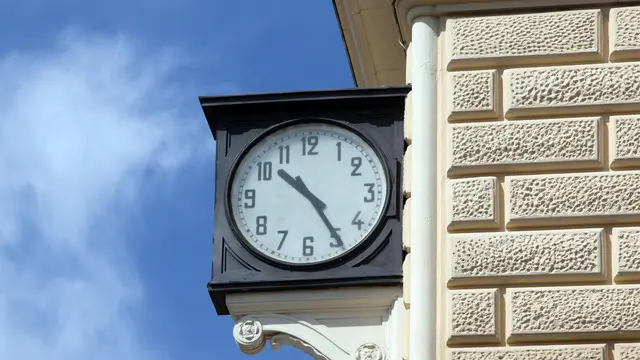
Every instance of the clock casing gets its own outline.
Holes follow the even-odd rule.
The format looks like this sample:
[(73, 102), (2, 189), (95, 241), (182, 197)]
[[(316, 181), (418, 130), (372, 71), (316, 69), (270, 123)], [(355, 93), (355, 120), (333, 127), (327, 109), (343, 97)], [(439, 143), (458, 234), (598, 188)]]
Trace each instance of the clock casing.
[[(402, 283), (402, 263), (404, 256), (402, 245), (402, 163), (404, 151), (404, 106), (409, 87), (378, 88), (200, 97), (200, 101), (216, 143), (213, 263), (208, 290), (218, 314), (228, 315), (225, 299), (227, 294), (235, 292), (329, 288), (346, 286), (395, 285)], [(316, 156), (301, 156), (300, 151), (307, 152), (314, 145)], [(362, 221), (361, 232), (352, 231)], [(336, 189), (334, 184), (341, 184), (347, 189)], [(268, 232), (262, 224), (271, 224)], [(304, 221), (307, 227), (300, 227), (299, 221)], [(284, 155), (292, 156), (287, 164)], [(369, 191), (376, 188), (371, 204), (372, 195)], [(351, 194), (363, 190), (359, 196)], [(334, 252), (330, 244), (337, 245)]]

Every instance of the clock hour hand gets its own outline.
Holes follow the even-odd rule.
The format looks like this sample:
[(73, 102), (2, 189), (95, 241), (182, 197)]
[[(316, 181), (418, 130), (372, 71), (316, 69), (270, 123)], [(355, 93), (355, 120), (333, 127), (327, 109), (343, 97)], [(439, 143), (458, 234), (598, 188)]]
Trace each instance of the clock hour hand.
[(279, 169), (277, 172), (278, 176), (279, 176), (293, 188), (310, 201), (314, 207), (318, 208), (318, 207), (322, 210), (326, 208), (326, 204), (314, 195), (307, 187), (298, 175), (295, 179), (283, 169)]

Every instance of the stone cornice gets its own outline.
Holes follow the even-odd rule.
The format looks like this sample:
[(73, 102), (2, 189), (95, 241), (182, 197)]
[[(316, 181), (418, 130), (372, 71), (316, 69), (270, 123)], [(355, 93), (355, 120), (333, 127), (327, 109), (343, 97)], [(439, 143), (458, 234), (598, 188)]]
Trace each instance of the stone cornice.
[(404, 73), (405, 51), (403, 46), (392, 0), (333, 0), (342, 36), (351, 67), (353, 76), (357, 86), (366, 87), (397, 85), (405, 85)]
[(494, 14), (520, 12), (534, 9), (540, 11), (551, 9), (555, 10), (570, 9), (599, 6), (624, 6), (634, 4), (640, 4), (640, 0), (534, 0), (455, 0), (395, 0), (394, 5), (403, 41), (408, 44), (411, 40), (410, 24), (416, 18), (422, 16), (464, 16), (472, 14)]
[(533, 9), (540, 11), (570, 9), (603, 6), (628, 6), (634, 4), (640, 4), (640, 0), (459, 0), (333, 0), (340, 25), (340, 27), (356, 84), (361, 87), (400, 85), (405, 83), (406, 49), (411, 39), (410, 25), (412, 20), (420, 16), (463, 16), (473, 14), (493, 14), (521, 12)]
[(306, 313), (328, 310), (332, 312), (347, 312), (378, 311), (388, 308), (398, 296), (396, 287), (372, 287), (370, 288), (340, 289), (317, 291), (265, 292), (250, 296), (244, 296), (244, 294), (233, 294), (228, 297), (227, 304), (232, 314), (239, 314), (243, 316), (257, 313), (270, 312)]

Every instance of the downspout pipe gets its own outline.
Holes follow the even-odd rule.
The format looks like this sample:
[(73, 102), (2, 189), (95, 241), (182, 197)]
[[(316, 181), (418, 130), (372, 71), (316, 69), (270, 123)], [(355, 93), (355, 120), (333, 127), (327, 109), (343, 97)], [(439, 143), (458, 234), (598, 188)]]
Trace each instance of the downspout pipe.
[(409, 360), (436, 360), (437, 350), (436, 346), (437, 254), (437, 100), (437, 54), (438, 18), (429, 16), (421, 16), (411, 20), (412, 44), (411, 58), (412, 108), (412, 132), (411, 195), (412, 201), (410, 234), (411, 242), (411, 264), (410, 301)]

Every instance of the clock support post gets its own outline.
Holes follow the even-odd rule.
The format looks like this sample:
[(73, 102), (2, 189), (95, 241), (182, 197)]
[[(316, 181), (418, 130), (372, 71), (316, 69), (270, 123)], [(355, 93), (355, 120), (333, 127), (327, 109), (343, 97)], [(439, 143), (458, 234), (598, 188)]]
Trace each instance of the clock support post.
[[(404, 150), (404, 105), (409, 86), (395, 87), (204, 97), (199, 99), (216, 143), (214, 228), (212, 273), (207, 288), (218, 315), (231, 315), (236, 323), (233, 329), (234, 338), (241, 350), (248, 354), (260, 352), (268, 343), (276, 349), (285, 344), (299, 348), (316, 359), (401, 360), (405, 311), (402, 299), (402, 265), (405, 254), (402, 245), (402, 167)], [(251, 248), (246, 238), (233, 222), (229, 203), (232, 196), (230, 190), (234, 172), (245, 155), (260, 139), (290, 123), (305, 123), (320, 121), (344, 127), (366, 140), (381, 158), (388, 176), (388, 192), (382, 216), (364, 240), (352, 250), (335, 258), (309, 265), (278, 262)]]

